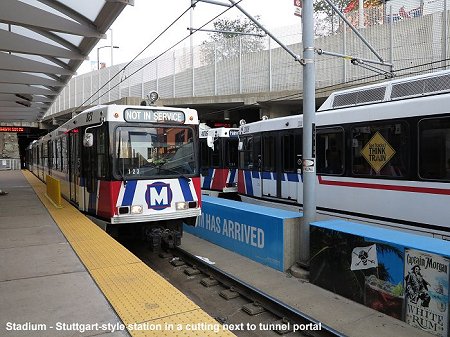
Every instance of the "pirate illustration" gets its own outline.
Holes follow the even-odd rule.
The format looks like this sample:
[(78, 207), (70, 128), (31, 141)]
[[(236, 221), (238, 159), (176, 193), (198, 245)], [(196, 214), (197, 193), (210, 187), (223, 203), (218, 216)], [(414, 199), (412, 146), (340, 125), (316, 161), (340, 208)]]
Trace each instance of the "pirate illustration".
[(428, 286), (431, 286), (423, 277), (420, 271), (421, 270), (419, 265), (414, 265), (408, 273), (409, 274), (405, 277), (406, 285), (406, 294), (411, 302), (416, 304), (420, 298), (421, 302), (421, 307), (428, 307), (431, 299), (430, 295), (428, 293)]
[(375, 261), (371, 259), (369, 259), (369, 253), (372, 248), (372, 245), (367, 251), (362, 249), (357, 255), (354, 251), (353, 254), (355, 255), (359, 258), (359, 262), (355, 265), (358, 266), (362, 263), (365, 266), (367, 266), (368, 262), (373, 263), (371, 264), (375, 263)]

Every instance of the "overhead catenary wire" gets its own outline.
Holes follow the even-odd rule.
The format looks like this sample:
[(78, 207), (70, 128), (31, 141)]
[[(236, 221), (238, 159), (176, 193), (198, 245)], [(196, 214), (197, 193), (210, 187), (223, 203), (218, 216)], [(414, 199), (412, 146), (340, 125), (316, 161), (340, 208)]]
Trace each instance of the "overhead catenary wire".
[[(75, 112), (79, 110), (82, 106), (90, 100), (114, 79), (122, 73), (146, 50), (152, 45), (179, 20), (193, 7), (200, 1), (198, 0), (192, 4), (185, 10), (173, 21), (164, 29), (159, 34), (128, 62), (112, 77), (102, 86), (95, 92), (85, 100), (76, 108), (72, 111)], [(114, 88), (118, 85), (118, 84), (111, 88), (106, 91), (103, 95), (98, 97), (98, 99), (108, 93)], [(122, 83), (124, 79), (120, 78), (119, 84)], [(129, 77), (132, 75), (128, 76)]]

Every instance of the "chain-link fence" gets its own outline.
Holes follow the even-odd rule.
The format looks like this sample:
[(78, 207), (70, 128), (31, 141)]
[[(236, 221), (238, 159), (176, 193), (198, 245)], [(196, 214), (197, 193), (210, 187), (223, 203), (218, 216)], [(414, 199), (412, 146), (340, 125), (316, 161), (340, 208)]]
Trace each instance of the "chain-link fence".
[[(50, 114), (84, 105), (103, 104), (129, 96), (144, 97), (150, 90), (157, 90), (161, 98), (168, 98), (247, 94), (266, 92), (279, 92), (290, 90), (302, 91), (302, 66), (272, 40), (268, 37), (259, 38), (256, 49), (248, 46), (255, 41), (239, 36), (220, 44), (207, 42), (193, 48), (193, 54), (188, 48), (169, 51), (157, 59), (151, 58), (136, 60), (123, 71), (124, 63), (75, 77), (66, 86), (49, 110)], [(449, 29), (450, 25), (450, 0), (421, 1), (417, 0), (394, 0), (384, 3), (374, 0), (365, 0), (360, 11), (359, 0), (352, 0), (342, 11), (346, 17), (359, 31), (386, 63), (391, 63), (396, 77), (450, 67)], [(362, 59), (380, 61), (344, 22), (338, 15), (334, 15), (316, 19), (316, 30), (315, 48), (325, 51)], [(316, 56), (316, 89), (325, 89), (346, 82), (362, 83), (386, 77), (363, 67), (351, 64), (348, 59), (323, 54)], [(282, 27), (271, 32), (298, 55), (302, 56), (301, 27), (300, 21), (298, 26)], [(390, 67), (378, 66), (383, 70), (389, 71)]]

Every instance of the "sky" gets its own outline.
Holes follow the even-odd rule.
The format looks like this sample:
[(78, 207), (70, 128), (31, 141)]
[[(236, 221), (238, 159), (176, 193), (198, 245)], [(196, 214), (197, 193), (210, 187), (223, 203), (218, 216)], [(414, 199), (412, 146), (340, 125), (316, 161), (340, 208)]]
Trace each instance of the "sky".
[[(102, 48), (97, 51), (98, 47), (111, 45), (111, 34), (113, 38), (113, 45), (119, 47), (113, 50), (113, 63), (117, 64), (129, 62), (191, 5), (189, 0), (135, 0), (134, 6), (127, 6), (111, 27), (112, 31), (107, 31), (107, 39), (101, 40), (91, 53), (88, 60), (78, 69), (77, 73), (82, 74), (97, 68), (97, 53), (99, 53), (100, 62), (105, 62), (107, 66), (111, 65), (111, 48)], [(269, 30), (286, 26), (297, 25), (301, 26), (301, 17), (295, 16), (294, 0), (243, 0), (238, 4), (253, 17), (260, 16), (259, 22)], [(190, 10), (182, 18), (143, 53), (139, 58), (149, 57), (160, 53), (173, 45), (189, 34), (188, 28), (190, 24)], [(193, 12), (193, 28), (198, 28), (226, 9), (226, 7), (208, 3), (198, 2)], [(245, 16), (237, 8), (233, 8), (221, 17), (232, 19)], [(207, 38), (207, 32), (199, 32), (193, 35), (193, 44), (198, 45)], [(174, 48), (189, 47), (190, 43), (189, 38)], [(205, 27), (205, 29), (213, 29), (212, 23)], [(231, 3), (226, 0), (215, 0), (224, 3)]]

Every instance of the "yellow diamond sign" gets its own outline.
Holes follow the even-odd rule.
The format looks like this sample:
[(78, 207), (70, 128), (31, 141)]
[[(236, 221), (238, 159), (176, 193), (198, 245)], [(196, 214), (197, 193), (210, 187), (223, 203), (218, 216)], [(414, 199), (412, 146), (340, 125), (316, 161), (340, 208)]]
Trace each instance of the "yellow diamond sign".
[(381, 172), (380, 171), (391, 158), (395, 155), (395, 151), (379, 132), (376, 132), (370, 140), (364, 147), (361, 152), (363, 156), (377, 173)]

